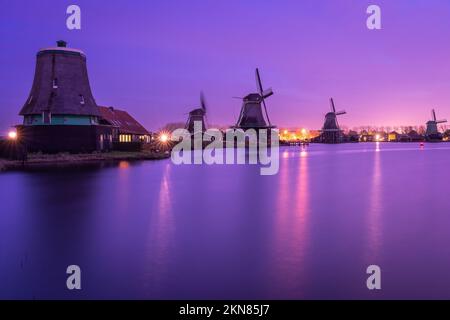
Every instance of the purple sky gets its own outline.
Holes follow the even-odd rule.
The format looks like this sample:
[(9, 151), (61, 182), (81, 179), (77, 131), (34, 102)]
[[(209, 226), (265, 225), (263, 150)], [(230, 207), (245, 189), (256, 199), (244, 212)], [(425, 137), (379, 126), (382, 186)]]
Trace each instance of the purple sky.
[[(36, 52), (43, 47), (51, 46), (59, 39), (68, 40), (69, 46), (84, 50), (88, 57), (88, 67), (92, 88), (98, 104), (115, 106), (127, 110), (152, 131), (169, 122), (185, 121), (185, 113), (198, 104), (200, 90), (204, 90), (208, 103), (210, 124), (235, 124), (242, 102), (231, 98), (255, 91), (254, 68), (259, 66), (265, 86), (273, 88), (276, 94), (267, 101), (272, 122), (279, 126), (320, 128), (329, 106), (328, 99), (333, 96), (338, 107), (349, 111), (339, 122), (346, 126), (424, 124), (430, 117), (430, 108), (437, 107), (438, 117), (450, 118), (450, 0), (312, 0), (308, 1), (252, 0), (127, 0), (102, 1), (62, 0), (1, 0), (0, 5), (0, 130), (2, 134), (10, 126), (21, 121), (17, 115), (31, 88)], [(366, 8), (370, 3), (381, 6), (383, 31), (371, 31), (366, 28)], [(66, 7), (76, 3), (82, 8), (82, 31), (66, 30)]]

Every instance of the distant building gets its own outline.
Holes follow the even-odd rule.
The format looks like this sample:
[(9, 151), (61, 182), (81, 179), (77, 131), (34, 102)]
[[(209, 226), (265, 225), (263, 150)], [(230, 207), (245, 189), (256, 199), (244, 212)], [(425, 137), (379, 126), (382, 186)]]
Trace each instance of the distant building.
[(408, 136), (411, 142), (416, 142), (425, 141), (424, 136), (421, 135), (416, 132), (418, 131), (412, 130), (408, 133)]
[(388, 141), (388, 134), (386, 132), (382, 131), (378, 131), (374, 133), (374, 137), (375, 141), (382, 142)]
[(360, 135), (360, 141), (363, 142), (373, 142), (374, 140), (374, 136), (371, 134), (365, 133)]
[(395, 131), (393, 131), (388, 134), (388, 141), (391, 142), (398, 142), (399, 140), (400, 134)]
[(113, 127), (113, 141), (118, 142), (124, 143), (135, 142), (142, 142), (149, 143), (151, 140), (151, 133), (146, 130), (141, 124), (125, 111), (117, 109), (113, 107), (106, 107), (100, 106), (99, 108), (101, 117), (100, 122)]
[(443, 135), (443, 140), (445, 141), (449, 141), (450, 139), (450, 130), (446, 130)]
[(359, 142), (360, 136), (356, 131), (352, 130), (350, 130), (347, 135), (347, 138), (348, 142)]

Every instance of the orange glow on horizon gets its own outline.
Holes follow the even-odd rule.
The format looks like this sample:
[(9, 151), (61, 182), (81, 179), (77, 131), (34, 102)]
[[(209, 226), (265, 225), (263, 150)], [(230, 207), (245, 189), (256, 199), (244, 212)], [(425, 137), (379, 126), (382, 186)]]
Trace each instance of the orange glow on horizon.
[(281, 131), (279, 135), (281, 141), (293, 142), (297, 142), (307, 140), (312, 138), (310, 133), (307, 129), (303, 128), (299, 129), (288, 130), (286, 129)]

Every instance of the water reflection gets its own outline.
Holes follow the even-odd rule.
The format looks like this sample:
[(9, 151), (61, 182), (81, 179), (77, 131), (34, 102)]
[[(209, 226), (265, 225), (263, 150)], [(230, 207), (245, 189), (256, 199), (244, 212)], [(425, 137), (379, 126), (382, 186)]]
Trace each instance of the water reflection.
[(300, 154), (300, 157), (307, 157), (308, 155), (308, 151), (306, 147), (302, 147)]
[(389, 272), (386, 279), (390, 289), (377, 293), (376, 298), (417, 298), (419, 294), (410, 279), (419, 276), (421, 297), (431, 294), (438, 298), (449, 298), (450, 278), (445, 275), (450, 265), (449, 251), (450, 199), (444, 191), (450, 178), (450, 171), (444, 169), (450, 152), (448, 144), (427, 145), (421, 152), (417, 144), (353, 144), (334, 146), (312, 145), (306, 149), (282, 148), (279, 175), (262, 177), (257, 166), (173, 166), (170, 160), (124, 164), (105, 164), (101, 168), (82, 167), (42, 171), (6, 173), (0, 177), (0, 201), (3, 205), (0, 216), (0, 298), (44, 298), (55, 299), (74, 298), (74, 293), (64, 289), (67, 264), (80, 264), (85, 285), (78, 298), (231, 299), (370, 298), (374, 295), (366, 291), (364, 269), (370, 264), (379, 264)]
[(379, 259), (380, 249), (382, 242), (382, 236), (381, 215), (383, 210), (382, 201), (383, 203), (382, 194), (382, 177), (381, 156), (379, 143), (378, 141), (375, 152), (373, 162), (373, 170), (371, 178), (371, 184), (369, 200), (369, 206), (367, 224), (368, 239), (367, 262), (370, 264), (378, 264), (376, 259)]
[(375, 150), (376, 152), (380, 152), (381, 151), (380, 146), (380, 142), (376, 142), (376, 146)]
[(129, 161), (120, 161), (118, 166), (120, 170), (121, 169), (122, 170), (129, 169), (130, 165)]
[(289, 298), (300, 297), (304, 294), (302, 287), (306, 285), (307, 277), (307, 272), (306, 258), (308, 247), (308, 221), (310, 200), (309, 193), (308, 159), (306, 156), (306, 150), (302, 150), (299, 157), (287, 157), (282, 160), (282, 164), (283, 169), (280, 173), (280, 182), (277, 193), (277, 205), (275, 232), (275, 248), (274, 271), (277, 294)]
[(169, 264), (170, 252), (175, 228), (172, 209), (172, 191), (171, 184), (171, 166), (168, 162), (164, 166), (160, 184), (157, 206), (153, 212), (149, 212), (151, 215), (149, 230), (149, 235), (146, 258), (147, 259), (146, 270), (144, 273), (144, 286), (149, 296), (156, 293), (163, 291), (164, 284), (167, 280), (168, 271), (167, 267)]
[(117, 204), (121, 212), (128, 213), (129, 204), (131, 193), (133, 189), (130, 183), (130, 163), (127, 161), (120, 161), (118, 164), (118, 184), (116, 185), (117, 197)]

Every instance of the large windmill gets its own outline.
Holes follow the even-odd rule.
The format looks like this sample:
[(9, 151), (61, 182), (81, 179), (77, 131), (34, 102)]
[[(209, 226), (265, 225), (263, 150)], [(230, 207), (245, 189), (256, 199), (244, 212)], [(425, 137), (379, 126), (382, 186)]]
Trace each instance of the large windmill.
[(336, 111), (335, 103), (332, 97), (330, 100), (331, 112), (328, 112), (325, 116), (325, 121), (322, 130), (321, 138), (321, 142), (326, 143), (341, 143), (343, 140), (343, 136), (342, 131), (339, 126), (337, 118), (338, 116), (346, 114), (346, 111)]
[[(266, 102), (265, 99), (266, 99), (274, 94), (271, 88), (264, 90), (263, 87), (259, 71), (259, 69), (256, 69), (255, 76), (258, 93), (252, 93), (248, 95), (243, 98), (243, 103), (240, 114), (239, 118), (235, 127), (242, 129), (253, 129), (274, 128), (271, 123), (268, 115)], [(262, 110), (264, 107), (264, 115)]]
[(448, 121), (446, 120), (437, 120), (436, 113), (434, 109), (432, 109), (432, 120), (431, 120), (426, 123), (427, 127), (426, 132), (426, 137), (428, 141), (438, 141), (442, 140), (443, 136), (442, 135), (439, 131), (438, 128), (438, 124), (446, 123)]
[(207, 108), (203, 92), (200, 95), (200, 108), (197, 108), (189, 112), (189, 114), (188, 119), (186, 123), (185, 128), (187, 130), (192, 134), (195, 134), (195, 122), (201, 122), (201, 131), (204, 133), (206, 130), (206, 122), (207, 124), (206, 117)]

